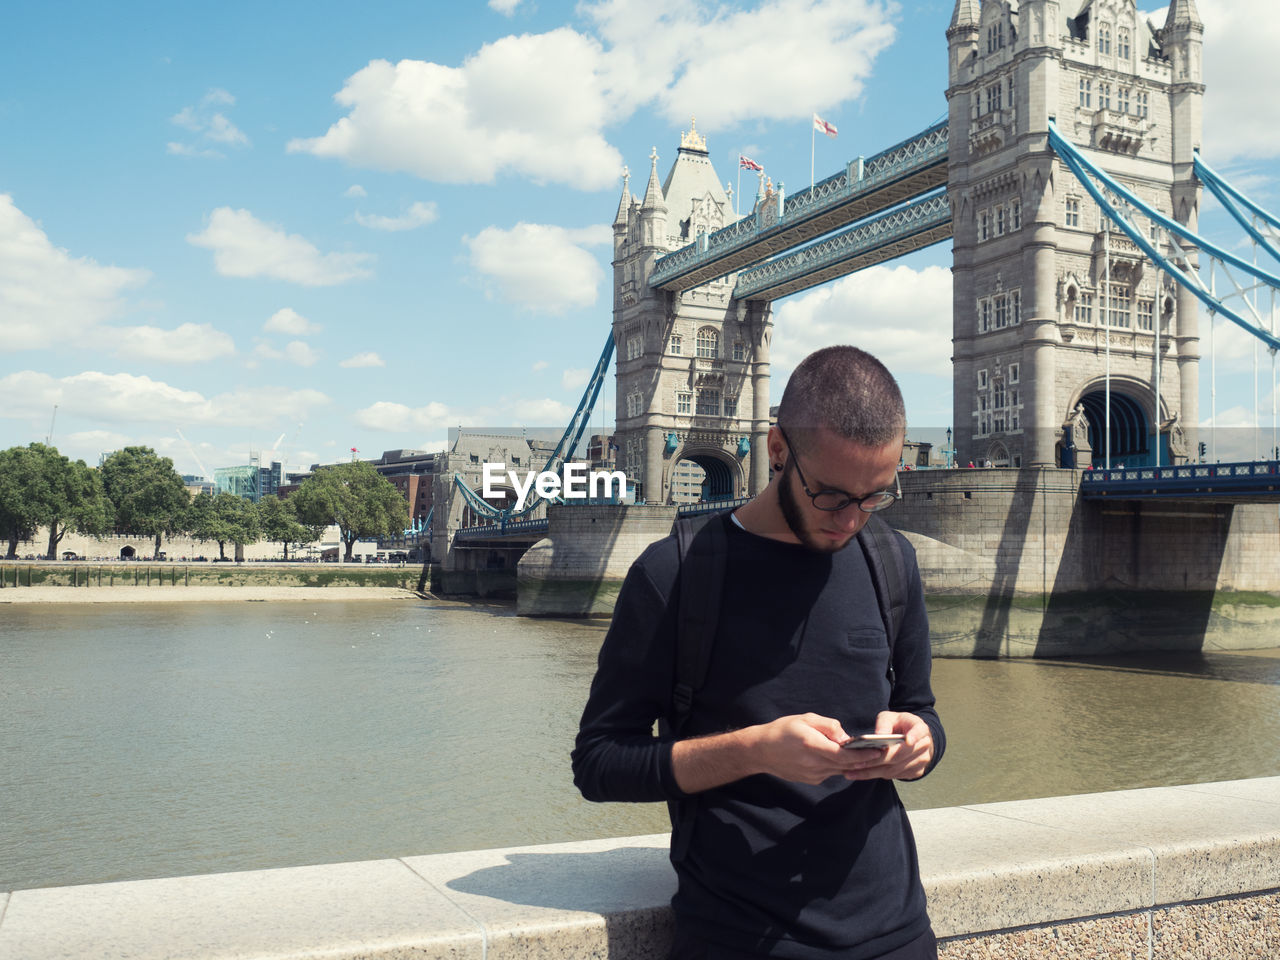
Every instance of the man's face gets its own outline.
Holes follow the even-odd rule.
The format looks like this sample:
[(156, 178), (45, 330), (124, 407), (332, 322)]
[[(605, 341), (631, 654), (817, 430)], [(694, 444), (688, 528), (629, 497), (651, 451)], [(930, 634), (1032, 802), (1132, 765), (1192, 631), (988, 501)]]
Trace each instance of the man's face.
[(779, 501), (782, 514), (789, 528), (801, 544), (816, 552), (831, 553), (846, 547), (871, 517), (854, 502), (838, 511), (823, 511), (816, 508), (804, 489), (805, 482), (812, 493), (830, 489), (841, 490), (858, 499), (878, 491), (894, 489), (895, 476), (901, 456), (902, 442), (896, 441), (879, 448), (869, 448), (845, 439), (824, 428), (810, 434), (810, 440), (797, 459), (796, 450), (790, 450), (779, 483)]

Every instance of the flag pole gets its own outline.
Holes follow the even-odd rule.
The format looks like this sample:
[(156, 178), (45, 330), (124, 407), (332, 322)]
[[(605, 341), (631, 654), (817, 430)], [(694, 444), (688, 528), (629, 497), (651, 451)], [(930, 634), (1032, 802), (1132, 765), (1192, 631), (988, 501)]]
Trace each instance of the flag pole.
[(735, 216), (740, 216), (741, 179), (742, 159), (742, 155), (740, 151), (737, 166), (737, 192), (735, 196)]
[(816, 145), (816, 122), (811, 119), (811, 193), (814, 186), (814, 169), (815, 167), (814, 160)]

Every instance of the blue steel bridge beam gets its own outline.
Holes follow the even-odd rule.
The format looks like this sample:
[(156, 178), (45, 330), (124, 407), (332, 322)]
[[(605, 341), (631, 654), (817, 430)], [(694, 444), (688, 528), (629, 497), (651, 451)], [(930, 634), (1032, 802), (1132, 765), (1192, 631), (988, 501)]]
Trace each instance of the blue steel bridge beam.
[(857, 160), (839, 173), (786, 198), (778, 222), (764, 227), (758, 213), (749, 213), (740, 220), (659, 259), (650, 280), (650, 287), (681, 292), (711, 281), (934, 190), (947, 183), (948, 126), (945, 121), (862, 162), (860, 179)]
[(831, 237), (797, 251), (774, 259), (739, 274), (732, 297), (742, 300), (773, 300), (904, 255), (951, 238), (953, 233), (952, 216), (948, 195), (943, 191), (894, 210), (871, 221), (857, 224)]

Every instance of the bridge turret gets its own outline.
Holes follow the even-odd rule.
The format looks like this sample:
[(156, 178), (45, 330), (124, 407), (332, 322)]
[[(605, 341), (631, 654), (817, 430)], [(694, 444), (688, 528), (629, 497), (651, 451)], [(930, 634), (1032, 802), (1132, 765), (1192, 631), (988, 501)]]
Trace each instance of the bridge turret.
[(640, 207), (641, 244), (647, 247), (659, 246), (666, 250), (665, 238), (666, 230), (667, 206), (657, 173), (658, 152), (654, 146), (651, 153), (651, 171), (645, 194)]
[(946, 33), (950, 49), (949, 68), (949, 83), (953, 86), (959, 82), (964, 68), (977, 55), (981, 12), (980, 0), (956, 0), (950, 25)]

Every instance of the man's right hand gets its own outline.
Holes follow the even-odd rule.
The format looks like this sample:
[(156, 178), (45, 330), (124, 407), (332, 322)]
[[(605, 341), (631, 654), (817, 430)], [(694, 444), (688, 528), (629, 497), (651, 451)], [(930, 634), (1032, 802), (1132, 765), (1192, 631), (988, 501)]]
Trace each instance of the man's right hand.
[(849, 738), (837, 720), (810, 713), (790, 716), (728, 733), (680, 741), (674, 745), (672, 755), (673, 770), (677, 784), (687, 793), (698, 793), (762, 772), (792, 782), (814, 784), (873, 765), (881, 760), (880, 750), (844, 750), (838, 745)]

